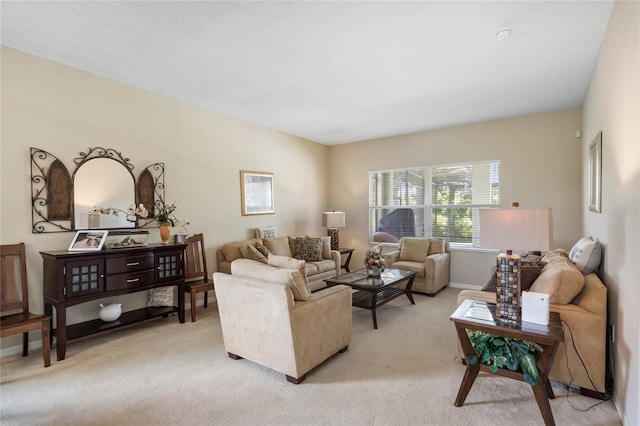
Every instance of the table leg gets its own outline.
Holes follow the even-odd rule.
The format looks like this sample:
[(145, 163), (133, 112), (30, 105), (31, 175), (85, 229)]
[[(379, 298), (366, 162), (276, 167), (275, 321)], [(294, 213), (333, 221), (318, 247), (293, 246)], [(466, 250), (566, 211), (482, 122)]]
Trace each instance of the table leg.
[(66, 306), (59, 304), (56, 307), (56, 346), (57, 360), (60, 361), (65, 359), (66, 351), (67, 332), (66, 327)]
[[(480, 361), (479, 361), (472, 365), (467, 362), (465, 371), (454, 405), (458, 407), (462, 406), (480, 370)], [(456, 325), (456, 329), (461, 346), (465, 355), (470, 355), (475, 354), (475, 352), (467, 334), (465, 329)]]
[(411, 304), (415, 304), (415, 302), (412, 295), (412, 286), (414, 281), (415, 275), (409, 279), (409, 280), (405, 288), (405, 293), (409, 300), (410, 300)]
[(372, 295), (372, 307), (371, 305), (372, 316), (374, 327), (374, 329), (377, 329), (377, 320), (376, 316), (377, 296), (377, 292), (373, 292)]
[[(179, 284), (178, 293), (178, 314), (180, 324), (185, 322), (185, 286), (184, 282), (183, 282)], [(191, 309), (194, 309), (193, 305)]]
[(539, 409), (543, 417), (546, 426), (554, 426), (555, 422), (553, 416), (549, 402), (549, 398), (546, 389), (546, 384), (540, 383), (537, 385), (532, 387)]

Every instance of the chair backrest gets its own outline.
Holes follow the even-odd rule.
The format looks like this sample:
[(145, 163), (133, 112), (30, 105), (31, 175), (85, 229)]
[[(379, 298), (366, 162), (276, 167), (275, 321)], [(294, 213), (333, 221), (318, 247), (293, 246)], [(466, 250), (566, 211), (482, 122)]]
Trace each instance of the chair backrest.
[[(186, 239), (187, 246), (185, 250), (185, 280), (186, 282), (202, 280), (204, 282), (208, 282), (209, 280), (206, 263), (205, 248), (202, 232), (188, 237)], [(178, 236), (174, 236), (175, 241), (178, 241)]]
[(17, 311), (28, 312), (29, 308), (28, 299), (28, 290), (25, 249), (24, 242), (17, 244), (0, 246), (0, 302), (1, 300), (0, 312), (3, 316)]

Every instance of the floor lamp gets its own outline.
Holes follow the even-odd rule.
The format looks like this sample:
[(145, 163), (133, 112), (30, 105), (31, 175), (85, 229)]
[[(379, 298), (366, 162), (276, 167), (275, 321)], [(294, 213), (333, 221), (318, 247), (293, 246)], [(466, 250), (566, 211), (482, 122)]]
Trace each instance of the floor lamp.
[(510, 321), (516, 321), (520, 319), (520, 256), (513, 253), (513, 250), (527, 251), (532, 249), (547, 251), (553, 246), (552, 215), (552, 208), (542, 207), (527, 208), (514, 207), (502, 209), (480, 209), (480, 248), (507, 249), (506, 253), (502, 253), (497, 257), (496, 314), (497, 318)]
[(339, 250), (339, 233), (338, 228), (345, 227), (345, 212), (339, 212), (333, 211), (331, 212), (323, 212), (322, 218), (322, 222), (323, 226), (328, 227), (327, 232), (331, 239), (331, 250)]

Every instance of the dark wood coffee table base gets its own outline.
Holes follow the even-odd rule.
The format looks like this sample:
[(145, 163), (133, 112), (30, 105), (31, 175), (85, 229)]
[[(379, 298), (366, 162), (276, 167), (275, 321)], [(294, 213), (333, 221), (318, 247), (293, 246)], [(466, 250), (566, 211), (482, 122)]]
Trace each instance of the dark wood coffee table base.
[[(404, 294), (410, 300), (411, 304), (415, 304), (411, 291), (416, 272), (402, 271), (405, 275), (397, 279), (386, 282), (382, 282), (383, 280), (371, 278), (367, 278), (365, 273), (358, 271), (351, 274), (362, 274), (362, 280), (353, 282), (345, 280), (346, 275), (336, 277), (325, 281), (328, 286), (339, 285), (339, 284), (348, 285), (356, 290), (352, 295), (352, 306), (358, 307), (371, 310), (374, 329), (378, 329), (377, 322), (376, 309), (394, 299)], [(394, 286), (407, 280), (406, 288), (399, 288)], [(363, 279), (367, 284), (362, 283)], [(367, 282), (371, 279), (371, 283)]]

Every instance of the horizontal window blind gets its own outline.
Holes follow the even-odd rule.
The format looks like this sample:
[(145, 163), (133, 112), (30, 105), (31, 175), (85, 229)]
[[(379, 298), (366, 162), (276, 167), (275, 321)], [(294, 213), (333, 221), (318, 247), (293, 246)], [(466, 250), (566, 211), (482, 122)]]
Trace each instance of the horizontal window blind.
[(370, 241), (391, 242), (405, 236), (428, 237), (444, 237), (449, 243), (477, 246), (479, 242), (479, 218), (478, 209), (499, 206), (499, 160), (475, 163), (374, 171), (369, 172), (369, 219)]

